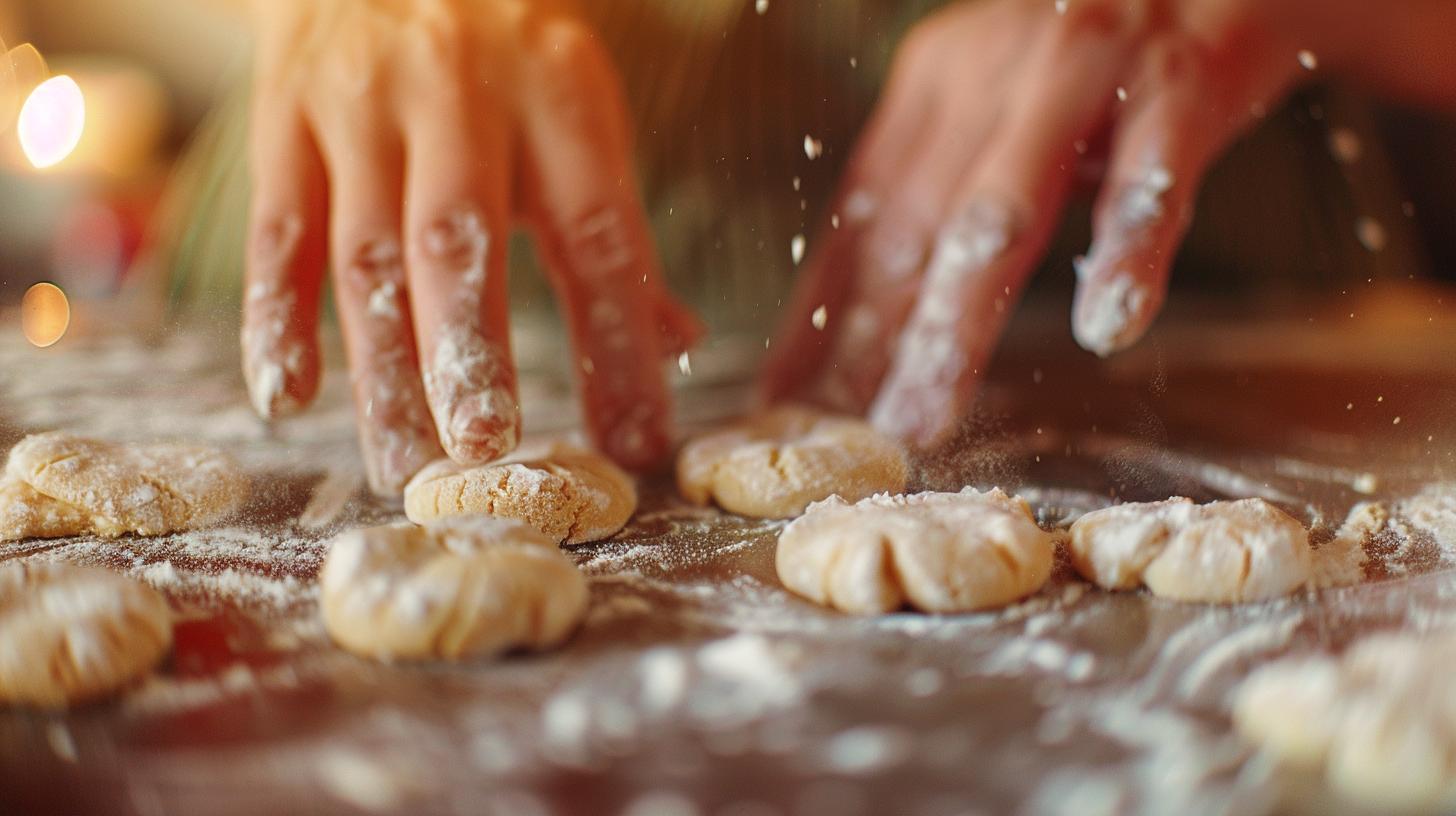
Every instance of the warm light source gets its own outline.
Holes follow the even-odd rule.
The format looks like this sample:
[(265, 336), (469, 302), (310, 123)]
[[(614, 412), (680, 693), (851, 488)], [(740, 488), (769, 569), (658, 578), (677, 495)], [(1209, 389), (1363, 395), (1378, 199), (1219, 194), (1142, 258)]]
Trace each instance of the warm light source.
[(56, 75), (37, 85), (27, 98), (20, 111), (17, 123), (17, 132), (22, 149), (30, 162), (37, 168), (49, 167), (58, 163), (73, 151), (80, 139), (84, 125), (85, 109), (84, 99), (78, 84), (67, 75)]
[(63, 291), (54, 284), (43, 282), (32, 285), (23, 296), (21, 307), (21, 328), (27, 340), (37, 347), (49, 347), (59, 341), (64, 335), (69, 325), (70, 315), (69, 303)]

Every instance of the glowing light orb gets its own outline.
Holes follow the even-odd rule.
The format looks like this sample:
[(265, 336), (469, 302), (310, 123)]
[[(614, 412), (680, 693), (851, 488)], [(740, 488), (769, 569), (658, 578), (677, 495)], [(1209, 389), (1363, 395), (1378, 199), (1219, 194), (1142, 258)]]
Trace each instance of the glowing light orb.
[(63, 291), (54, 284), (43, 282), (32, 285), (23, 297), (21, 307), (21, 328), (26, 339), (35, 346), (43, 348), (53, 345), (63, 337), (69, 325), (70, 311), (68, 300)]
[(85, 111), (84, 97), (77, 83), (67, 75), (57, 75), (37, 85), (23, 104), (17, 122), (17, 132), (21, 146), (28, 160), (38, 169), (56, 165), (73, 151), (80, 139), (84, 125)]

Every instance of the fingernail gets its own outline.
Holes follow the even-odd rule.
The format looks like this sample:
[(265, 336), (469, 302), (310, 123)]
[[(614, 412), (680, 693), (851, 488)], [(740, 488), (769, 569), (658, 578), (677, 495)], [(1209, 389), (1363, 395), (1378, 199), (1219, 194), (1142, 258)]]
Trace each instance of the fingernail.
[(1149, 290), (1126, 273), (1121, 273), (1108, 280), (1084, 284), (1079, 290), (1073, 325), (1075, 338), (1082, 347), (1102, 357), (1106, 357), (1131, 345), (1143, 335), (1147, 322), (1147, 309), (1151, 301)]
[(432, 221), (424, 230), (421, 236), (424, 252), (430, 262), (466, 273), (465, 283), (478, 285), (484, 281), (485, 260), (489, 249), (489, 236), (478, 213), (469, 208), (460, 208)]
[(450, 457), (465, 464), (488, 461), (514, 449), (519, 440), (519, 413), (511, 364), (504, 349), (465, 326), (452, 326), (443, 332), (425, 376), (425, 385), (442, 444)]

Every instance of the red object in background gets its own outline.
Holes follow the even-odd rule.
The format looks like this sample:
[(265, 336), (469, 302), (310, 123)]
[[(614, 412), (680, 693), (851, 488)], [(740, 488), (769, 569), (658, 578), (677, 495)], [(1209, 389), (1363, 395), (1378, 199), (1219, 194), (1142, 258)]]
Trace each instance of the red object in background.
[(62, 213), (55, 226), (51, 244), (51, 265), (57, 282), (70, 296), (86, 298), (112, 295), (120, 288), (143, 242), (146, 228), (159, 199), (160, 189), (153, 183), (148, 182), (133, 188), (102, 190), (79, 199)]

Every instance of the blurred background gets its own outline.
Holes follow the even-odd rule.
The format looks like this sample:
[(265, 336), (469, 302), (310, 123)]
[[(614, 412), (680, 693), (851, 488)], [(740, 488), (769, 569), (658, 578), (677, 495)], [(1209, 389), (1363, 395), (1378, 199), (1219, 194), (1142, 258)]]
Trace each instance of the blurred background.
[[(0, 113), (7, 115), (0, 146), (0, 304), (13, 304), (36, 281), (54, 281), (76, 303), (109, 299), (129, 286), (158, 308), (223, 316), (236, 314), (248, 185), (245, 161), (249, 32), (243, 0), (0, 0), (0, 33), (12, 63), (0, 71)], [(619, 61), (637, 121), (641, 175), (665, 265), (675, 288), (701, 309), (718, 335), (764, 335), (795, 269), (789, 245), (800, 234), (813, 244), (837, 180), (902, 34), (939, 3), (922, 0), (860, 0), (820, 3), (749, 0), (618, 0), (587, 4)], [(1456, 265), (1456, 131), (1450, 120), (1375, 105), (1354, 89), (1315, 86), (1300, 93), (1222, 161), (1201, 197), (1198, 219), (1174, 274), (1174, 289), (1241, 299), (1335, 290), (1393, 279), (1451, 277)], [(48, 167), (38, 168), (22, 151), (15, 119), (37, 80), (59, 74), (70, 76), (85, 99), (84, 124), (74, 150)], [(1072, 258), (1089, 243), (1087, 201), (1074, 207), (1029, 296), (1063, 317), (1071, 296)], [(527, 244), (518, 241), (512, 292), (522, 313), (548, 315), (553, 310)], [(822, 146), (822, 155), (809, 156), (805, 137)]]

